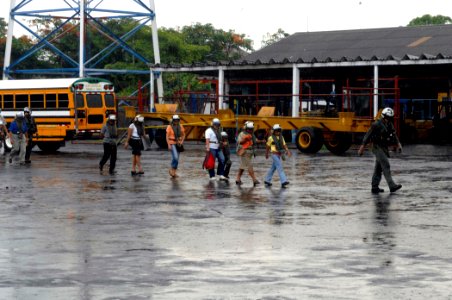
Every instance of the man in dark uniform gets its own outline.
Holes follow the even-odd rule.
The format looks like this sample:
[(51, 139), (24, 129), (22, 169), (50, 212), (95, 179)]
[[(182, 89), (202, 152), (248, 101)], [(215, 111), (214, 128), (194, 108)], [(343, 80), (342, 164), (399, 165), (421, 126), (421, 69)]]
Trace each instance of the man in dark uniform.
[(31, 163), (30, 157), (31, 155), (31, 151), (33, 147), (33, 138), (32, 140), (33, 135), (37, 132), (37, 128), (36, 123), (34, 119), (31, 115), (31, 111), (28, 107), (24, 107), (24, 119), (26, 124), (28, 128), (28, 142), (26, 146), (25, 159), (25, 163), (29, 164), (30, 163)]
[(375, 166), (372, 181), (372, 193), (377, 194), (385, 191), (379, 188), (379, 184), (383, 174), (389, 187), (391, 194), (399, 189), (403, 186), (395, 183), (392, 178), (390, 168), (389, 159), (389, 153), (388, 146), (392, 145), (396, 145), (397, 150), (401, 153), (402, 147), (398, 138), (392, 121), (394, 116), (394, 111), (390, 108), (385, 108), (382, 112), (382, 118), (373, 123), (371, 127), (366, 134), (358, 151), (359, 156), (363, 154), (365, 145), (372, 142), (372, 151), (376, 158)]

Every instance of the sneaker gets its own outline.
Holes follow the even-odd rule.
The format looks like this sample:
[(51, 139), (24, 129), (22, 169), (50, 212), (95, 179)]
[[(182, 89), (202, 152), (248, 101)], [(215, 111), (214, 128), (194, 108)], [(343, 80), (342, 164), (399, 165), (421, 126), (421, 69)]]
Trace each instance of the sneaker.
[(142, 175), (144, 174), (144, 171), (140, 171), (135, 174)]
[(392, 193), (395, 192), (401, 188), (402, 188), (402, 185), (400, 184), (395, 185), (394, 187), (390, 188), (390, 192)]
[(113, 175), (117, 173), (117, 172), (113, 170), (112, 170), (108, 172), (110, 173), (108, 174)]
[(385, 190), (378, 187), (375, 188), (372, 188), (371, 191), (373, 194), (383, 193), (384, 191)]
[(137, 174), (137, 172), (133, 171), (131, 171), (131, 176), (136, 176)]
[(220, 180), (224, 181), (228, 181), (230, 180), (226, 177), (222, 175), (220, 175)]
[(288, 186), (290, 182), (289, 181), (285, 181), (287, 182), (282, 183), (281, 187), (284, 188), (286, 188), (287, 184)]
[(31, 160), (27, 160), (26, 159), (25, 164), (31, 164)]
[(267, 187), (272, 186), (272, 183), (267, 181), (264, 181), (265, 186), (269, 186)]
[(257, 180), (256, 179), (253, 183), (254, 186), (256, 186), (261, 183)]
[(242, 181), (241, 180), (237, 181), (236, 179), (236, 185), (242, 185)]
[(216, 181), (217, 179), (214, 175), (212, 178), (211, 176), (209, 180), (212, 181)]
[(101, 165), (99, 165), (99, 171), (102, 172), (103, 170), (103, 166)]

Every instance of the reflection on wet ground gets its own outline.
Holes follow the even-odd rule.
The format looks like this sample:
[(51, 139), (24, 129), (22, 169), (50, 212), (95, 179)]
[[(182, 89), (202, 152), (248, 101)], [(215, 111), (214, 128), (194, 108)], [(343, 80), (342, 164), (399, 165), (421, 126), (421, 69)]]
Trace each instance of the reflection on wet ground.
[[(180, 177), (174, 181), (168, 178), (169, 152), (154, 149), (143, 154), (145, 176), (130, 177), (130, 153), (120, 148), (117, 175), (99, 174), (98, 165), (102, 149), (100, 145), (69, 145), (58, 154), (48, 155), (34, 152), (32, 166), (9, 165), (0, 159), (1, 174), (0, 213), (0, 299), (318, 299), (451, 299), (450, 284), (452, 280), (452, 242), (448, 237), (451, 231), (452, 147), (423, 145), (405, 147), (405, 153), (391, 159), (394, 178), (404, 186), (397, 194), (371, 195), (369, 186), (373, 163), (371, 153), (359, 158), (352, 149), (344, 156), (338, 157), (322, 151), (316, 155), (296, 154), (285, 162), (286, 171), (291, 183), (289, 189), (281, 189), (276, 174), (273, 187), (253, 186), (249, 177), (243, 176), (244, 186), (237, 187), (233, 179), (239, 161), (234, 157), (230, 183), (210, 182), (202, 168), (202, 145), (187, 145), (180, 164)], [(256, 159), (256, 172), (262, 180), (270, 164), (261, 153)]]

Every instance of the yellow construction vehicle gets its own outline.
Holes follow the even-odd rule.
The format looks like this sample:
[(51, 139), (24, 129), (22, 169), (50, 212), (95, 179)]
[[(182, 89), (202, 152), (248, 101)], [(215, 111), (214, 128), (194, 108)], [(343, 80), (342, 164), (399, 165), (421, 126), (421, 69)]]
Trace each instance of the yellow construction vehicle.
[[(218, 114), (205, 114), (177, 113), (181, 119), (181, 124), (185, 126), (187, 140), (202, 140), (204, 132), (210, 125), (213, 118), (219, 118), (224, 129), (229, 130), (240, 129), (246, 121), (253, 121), (255, 126), (256, 132), (264, 136), (269, 134), (271, 129), (274, 124), (280, 124), (282, 128), (296, 133), (295, 143), (300, 152), (307, 153), (316, 153), (325, 145), (328, 150), (335, 154), (341, 154), (348, 150), (352, 144), (352, 133), (365, 133), (370, 126), (373, 120), (372, 118), (357, 117), (354, 112), (338, 112), (336, 117), (330, 117), (314, 116), (307, 114), (300, 117), (274, 116), (275, 107), (264, 107), (260, 109), (257, 115), (235, 115), (231, 109), (219, 110)], [(171, 120), (177, 109), (177, 104), (155, 104), (156, 112), (138, 112), (145, 117), (145, 124), (159, 147), (163, 148), (167, 148), (165, 130), (167, 125)], [(126, 107), (125, 112), (126, 118), (132, 119), (137, 113), (134, 107)]]

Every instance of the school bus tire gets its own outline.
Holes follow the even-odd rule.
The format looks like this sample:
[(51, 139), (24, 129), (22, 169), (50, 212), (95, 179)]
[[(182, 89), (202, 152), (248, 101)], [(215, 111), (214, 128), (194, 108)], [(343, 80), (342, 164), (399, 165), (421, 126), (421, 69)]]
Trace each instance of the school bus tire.
[(59, 142), (38, 142), (37, 145), (38, 147), (42, 152), (51, 153), (57, 152), (60, 147), (61, 147), (61, 143)]
[(321, 129), (313, 127), (303, 127), (298, 131), (296, 138), (296, 145), (299, 151), (303, 153), (312, 153), (310, 154), (316, 153), (320, 150), (323, 145), (323, 134)]
[(332, 135), (329, 139), (325, 141), (325, 147), (332, 153), (337, 155), (341, 155), (343, 154), (351, 147), (352, 143), (352, 137), (350, 133), (342, 132), (336, 132), (332, 134)]

